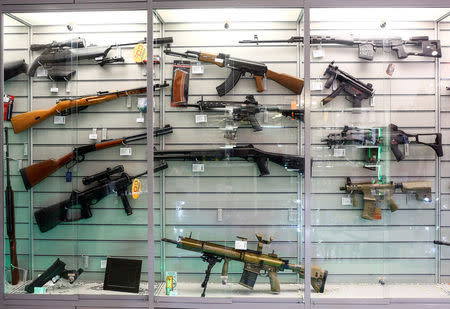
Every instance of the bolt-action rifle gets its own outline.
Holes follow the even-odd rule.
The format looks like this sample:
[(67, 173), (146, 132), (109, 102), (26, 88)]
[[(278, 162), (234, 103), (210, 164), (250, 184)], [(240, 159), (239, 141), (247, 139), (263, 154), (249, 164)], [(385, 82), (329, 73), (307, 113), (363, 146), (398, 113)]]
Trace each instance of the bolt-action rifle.
[[(234, 123), (245, 122), (249, 123), (255, 131), (263, 131), (261, 126), (256, 118), (256, 114), (266, 111), (275, 112), (287, 117), (303, 121), (305, 111), (297, 109), (285, 109), (274, 106), (262, 106), (258, 104), (253, 95), (247, 95), (245, 101), (206, 101), (202, 99), (196, 102), (198, 104), (179, 104), (180, 107), (195, 107), (203, 112), (224, 111), (228, 112), (230, 117), (229, 122)], [(236, 129), (230, 134), (225, 134), (226, 138), (234, 139), (236, 134)]]
[[(56, 160), (54, 159), (50, 159), (31, 165), (20, 170), (24, 185), (27, 190), (34, 186), (64, 166), (68, 169), (72, 168), (75, 165), (84, 161), (85, 155), (91, 152), (131, 143), (137, 141), (147, 139), (147, 133), (116, 139), (104, 140), (99, 143), (91, 144), (79, 147), (73, 149), (73, 151)], [(169, 124), (162, 128), (154, 128), (154, 137), (172, 133), (173, 129)]]
[(369, 83), (365, 84), (351, 75), (339, 69), (338, 66), (334, 66), (334, 61), (329, 64), (323, 76), (327, 76), (327, 80), (324, 86), (328, 89), (332, 86), (335, 80), (337, 80), (339, 84), (337, 88), (331, 92), (332, 93), (322, 100), (323, 105), (325, 105), (332, 101), (334, 98), (342, 92), (344, 92), (346, 96), (345, 97), (348, 101), (352, 102), (354, 108), (361, 108), (361, 101), (365, 99), (371, 99), (374, 94), (373, 86)]
[[(39, 209), (34, 214), (38, 227), (42, 233), (46, 232), (52, 229), (62, 222), (72, 222), (92, 217), (92, 211), (91, 206), (96, 204), (101, 200), (108, 195), (116, 193), (121, 199), (125, 212), (128, 216), (132, 214), (132, 209), (128, 200), (126, 193), (133, 180), (147, 174), (147, 172), (142, 173), (132, 177), (125, 173), (122, 164), (111, 169), (109, 168), (101, 172), (91, 176), (84, 177), (82, 181), (84, 185), (89, 185), (95, 182), (98, 183), (94, 186), (81, 192), (77, 190), (72, 191), (69, 199), (53, 205)], [(154, 172), (167, 168), (167, 164), (164, 163), (154, 168)], [(75, 210), (70, 209), (78, 205), (82, 207)]]
[(362, 218), (369, 220), (378, 220), (382, 218), (381, 209), (384, 203), (388, 203), (390, 207), (391, 212), (398, 210), (398, 206), (392, 197), (396, 189), (400, 189), (404, 193), (413, 193), (418, 201), (431, 202), (431, 183), (426, 181), (418, 182), (411, 182), (395, 183), (391, 182), (385, 183), (382, 182), (352, 183), (350, 177), (347, 177), (346, 185), (340, 188), (340, 190), (353, 195), (353, 206), (356, 207), (360, 204), (356, 194), (354, 193), (363, 193), (363, 207)]
[(122, 97), (142, 94), (147, 92), (147, 87), (141, 87), (141, 88), (112, 92), (103, 91), (99, 92), (95, 95), (74, 98), (64, 99), (57, 101), (56, 105), (49, 109), (43, 110), (36, 110), (23, 113), (15, 116), (10, 119), (15, 133), (19, 133), (54, 115), (66, 116), (85, 109), (90, 106), (110, 101)]
[[(269, 277), (271, 289), (271, 293), (280, 293), (280, 283), (276, 273), (279, 271), (290, 270), (299, 274), (300, 278), (304, 278), (305, 274), (304, 266), (290, 263), (286, 260), (279, 258), (274, 252), (267, 254), (262, 253), (263, 244), (270, 244), (273, 239), (271, 236), (269, 240), (264, 240), (261, 234), (256, 234), (258, 241), (257, 250), (240, 250), (229, 247), (208, 242), (180, 236), (177, 241), (165, 238), (161, 239), (163, 241), (176, 244), (178, 248), (201, 253), (201, 259), (208, 263), (205, 278), (201, 285), (203, 289), (201, 296), (204, 297), (212, 268), (218, 262), (224, 262), (222, 269), (222, 284), (226, 284), (228, 274), (229, 262), (233, 260), (245, 263), (244, 264), (243, 272), (239, 283), (246, 288), (253, 289), (258, 276), (263, 274)], [(323, 294), (328, 273), (327, 271), (318, 266), (311, 266), (311, 284), (315, 291)], [(246, 238), (239, 237), (240, 239), (247, 240)]]
[(240, 158), (246, 160), (251, 160), (256, 163), (261, 176), (269, 175), (268, 160), (283, 167), (290, 171), (296, 171), (300, 173), (304, 173), (304, 158), (296, 155), (283, 154), (264, 151), (256, 148), (251, 144), (239, 144), (232, 148), (210, 149), (178, 150), (174, 150), (154, 151), (154, 160), (181, 161), (209, 161), (226, 160), (232, 158)]
[(26, 64), (24, 59), (20, 60), (14, 61), (4, 63), (4, 81), (6, 81), (22, 73), (26, 73), (28, 69), (28, 65)]
[(174, 52), (168, 49), (163, 51), (168, 55), (181, 57), (214, 64), (220, 67), (231, 69), (231, 73), (223, 83), (216, 87), (217, 92), (219, 96), (223, 96), (226, 94), (237, 84), (241, 77), (247, 73), (251, 74), (256, 83), (257, 91), (260, 92), (264, 91), (264, 87), (263, 78), (266, 77), (273, 80), (281, 85), (297, 94), (301, 94), (304, 82), (302, 79), (283, 73), (279, 73), (269, 70), (265, 63), (231, 57), (230, 55), (221, 53), (217, 55), (188, 50), (184, 53)]
[[(377, 48), (381, 48), (385, 49), (389, 48), (396, 53), (398, 59), (404, 59), (410, 56), (419, 56), (439, 58), (442, 56), (440, 40), (430, 40), (428, 36), (420, 36), (412, 37), (408, 40), (403, 40), (399, 37), (394, 37), (382, 39), (364, 39), (342, 38), (327, 36), (314, 35), (310, 37), (310, 44), (335, 44), (358, 47), (358, 58), (372, 61)], [(260, 44), (261, 43), (304, 43), (304, 38), (300, 36), (292, 36), (291, 38), (284, 40), (259, 40), (257, 37), (253, 40), (243, 40), (238, 42), (247, 44), (252, 43)], [(411, 46), (415, 48), (421, 48), (423, 52), (410, 52), (406, 51), (405, 46)]]

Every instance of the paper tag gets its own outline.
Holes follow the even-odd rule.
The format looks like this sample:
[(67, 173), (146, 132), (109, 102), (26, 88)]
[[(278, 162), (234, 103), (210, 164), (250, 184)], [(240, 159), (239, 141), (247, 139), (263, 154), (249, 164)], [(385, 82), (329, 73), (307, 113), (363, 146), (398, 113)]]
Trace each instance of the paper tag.
[(142, 112), (146, 112), (147, 110), (147, 98), (145, 97), (138, 97), (137, 102), (137, 109)]
[(347, 196), (343, 197), (342, 198), (342, 205), (345, 206), (349, 205), (351, 206), (352, 204), (351, 197)]
[(215, 62), (219, 63), (223, 63), (225, 61), (223, 59), (219, 58), (215, 58)]
[(59, 89), (56, 87), (51, 87), (50, 90), (51, 93), (58, 93)]
[(102, 128), (102, 140), (106, 140), (107, 138), (107, 128)]
[(389, 64), (386, 70), (386, 74), (390, 76), (392, 76), (395, 70), (395, 65), (393, 63), (389, 63)]
[(131, 97), (129, 96), (127, 97), (126, 98), (126, 106), (127, 108), (131, 108), (132, 106)]
[(334, 148), (334, 152), (333, 156), (336, 157), (345, 157), (345, 148)]
[(314, 48), (313, 51), (313, 58), (323, 58), (325, 53), (324, 52), (324, 51), (322, 47), (317, 47), (319, 48)]
[(65, 116), (54, 116), (54, 124), (57, 125), (64, 125), (65, 123)]
[(46, 288), (44, 287), (34, 287), (34, 294), (46, 294)]
[(217, 221), (221, 222), (223, 219), (223, 215), (222, 217), (223, 211), (220, 207), (217, 211)]
[(136, 117), (136, 122), (139, 123), (143, 123), (145, 122), (145, 118), (143, 116), (142, 112), (141, 112), (139, 117), (137, 119)]
[(192, 172), (204, 172), (204, 164), (201, 164), (196, 163), (192, 164)]
[(293, 209), (290, 209), (288, 215), (288, 220), (289, 222), (293, 222), (297, 221), (297, 211)]
[(89, 135), (89, 139), (92, 140), (97, 140), (97, 134), (95, 133), (90, 133)]
[(195, 122), (198, 123), (206, 123), (207, 121), (207, 116), (206, 114), (203, 114), (199, 115), (195, 115)]
[(311, 91), (319, 91), (323, 90), (323, 82), (319, 80), (317, 81), (311, 81)]
[(136, 200), (137, 199), (138, 199), (141, 193), (141, 191), (142, 187), (141, 182), (139, 178), (135, 178), (133, 181), (132, 186), (132, 198)]
[(240, 240), (236, 240), (235, 243), (235, 249), (240, 250), (247, 250), (247, 241)]
[(48, 73), (48, 72), (45, 68), (41, 67), (38, 67), (36, 71), (36, 76), (39, 77), (47, 77)]
[(191, 66), (191, 74), (203, 74), (204, 72), (204, 66), (200, 64), (195, 64)]
[(107, 262), (107, 260), (101, 260), (101, 264), (100, 268), (106, 268)]
[(24, 144), (24, 150), (23, 155), (26, 156), (28, 155), (28, 144)]
[(131, 156), (132, 154), (132, 148), (128, 147), (124, 148), (120, 148), (120, 156)]

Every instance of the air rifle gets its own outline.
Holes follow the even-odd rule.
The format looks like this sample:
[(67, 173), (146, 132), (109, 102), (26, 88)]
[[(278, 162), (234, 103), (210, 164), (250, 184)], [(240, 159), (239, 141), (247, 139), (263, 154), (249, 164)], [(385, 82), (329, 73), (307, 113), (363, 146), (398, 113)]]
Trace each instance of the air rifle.
[(344, 191), (349, 194), (353, 194), (353, 206), (355, 207), (359, 205), (358, 199), (355, 193), (363, 193), (363, 207), (362, 218), (369, 220), (378, 220), (382, 218), (381, 213), (381, 207), (383, 203), (388, 203), (390, 207), (391, 212), (398, 210), (398, 206), (395, 202), (392, 197), (396, 189), (400, 189), (404, 193), (412, 193), (416, 195), (416, 200), (426, 202), (431, 202), (431, 183), (426, 181), (418, 182), (411, 182), (395, 183), (391, 182), (385, 183), (382, 182), (352, 183), (350, 177), (347, 177), (346, 185), (340, 188), (341, 191)]
[[(401, 37), (396, 37), (376, 39), (372, 39), (342, 38), (327, 36), (312, 35), (310, 38), (310, 44), (336, 44), (350, 46), (358, 46), (358, 58), (372, 61), (377, 48), (389, 48), (396, 53), (398, 59), (404, 59), (410, 56), (419, 56), (439, 58), (442, 56), (440, 40), (430, 40), (428, 36), (422, 36), (412, 37), (408, 40), (402, 40)], [(304, 38), (300, 36), (292, 36), (291, 38), (284, 40), (259, 40), (256, 36), (255, 40), (243, 40), (238, 42), (247, 44), (256, 43), (257, 45), (261, 43), (304, 43)], [(423, 52), (408, 52), (405, 50), (405, 46), (412, 46), (415, 48), (421, 48)]]
[(269, 70), (265, 63), (231, 57), (230, 55), (221, 53), (217, 55), (188, 50), (184, 53), (173, 52), (169, 48), (163, 51), (168, 55), (181, 57), (214, 64), (220, 67), (231, 69), (231, 73), (223, 83), (216, 87), (217, 92), (219, 96), (223, 96), (229, 92), (238, 82), (243, 75), (250, 73), (255, 80), (257, 91), (260, 92), (264, 91), (264, 87), (263, 78), (266, 77), (273, 80), (281, 85), (297, 94), (301, 94), (304, 82), (302, 79), (283, 73), (279, 73)]
[(15, 229), (15, 220), (14, 197), (14, 192), (11, 187), (10, 170), (9, 144), (8, 135), (8, 128), (5, 127), (6, 165), (6, 180), (5, 197), (5, 201), (4, 201), (6, 213), (7, 233), (9, 241), (10, 253), (11, 280), (12, 285), (18, 284), (19, 280), (19, 273), (17, 257), (17, 251)]
[(154, 161), (162, 160), (167, 161), (173, 160), (176, 161), (209, 161), (226, 160), (232, 158), (240, 158), (246, 160), (251, 160), (256, 163), (261, 176), (269, 175), (268, 160), (283, 167), (290, 171), (296, 171), (300, 173), (304, 173), (304, 158), (294, 155), (268, 152), (256, 148), (251, 144), (239, 144), (232, 148), (208, 149), (182, 150), (174, 150), (154, 151)]
[(4, 81), (6, 81), (22, 73), (26, 73), (28, 69), (28, 65), (24, 62), (26, 61), (22, 59), (23, 60), (19, 60), (10, 62), (5, 62), (4, 65)]
[(19, 133), (54, 115), (66, 116), (78, 111), (84, 110), (89, 106), (107, 102), (122, 97), (142, 94), (148, 92), (146, 87), (139, 88), (113, 92), (99, 92), (95, 95), (74, 98), (64, 99), (57, 101), (56, 105), (49, 109), (43, 110), (36, 110), (23, 113), (15, 116), (10, 119), (15, 133)]
[(344, 92), (348, 101), (352, 102), (354, 108), (361, 108), (361, 100), (373, 98), (374, 92), (372, 84), (368, 83), (366, 84), (357, 79), (349, 74), (339, 69), (338, 66), (334, 66), (334, 61), (329, 64), (324, 74), (328, 78), (325, 84), (325, 88), (329, 89), (333, 84), (336, 79), (339, 83), (338, 87), (332, 91), (332, 93), (322, 100), (323, 105), (325, 105), (332, 101), (334, 98), (342, 92)]
[[(224, 261), (222, 269), (222, 284), (226, 284), (228, 274), (229, 262), (236, 261), (244, 263), (242, 275), (239, 284), (249, 289), (253, 289), (257, 279), (258, 275), (266, 274), (269, 278), (272, 293), (280, 293), (280, 283), (276, 273), (279, 271), (290, 270), (295, 273), (299, 274), (300, 278), (304, 278), (305, 274), (304, 266), (290, 263), (286, 260), (280, 258), (274, 252), (267, 254), (262, 253), (263, 244), (270, 244), (273, 239), (271, 236), (270, 240), (263, 240), (261, 233), (256, 235), (258, 242), (257, 250), (240, 250), (210, 242), (197, 240), (190, 237), (185, 237), (179, 236), (177, 241), (165, 238), (161, 241), (177, 244), (177, 248), (202, 253), (201, 259), (208, 263), (205, 278), (201, 285), (203, 289), (201, 296), (204, 297), (212, 268), (218, 262)], [(328, 273), (329, 272), (320, 268), (322, 267), (311, 265), (311, 285), (317, 293), (323, 293)], [(247, 238), (237, 237), (246, 241)]]
[[(255, 131), (263, 131), (261, 126), (256, 118), (256, 114), (266, 111), (276, 112), (286, 117), (289, 117), (303, 121), (305, 111), (297, 109), (284, 109), (274, 106), (262, 106), (258, 104), (253, 95), (247, 95), (245, 101), (206, 101), (202, 99), (196, 102), (198, 104), (179, 104), (180, 107), (197, 107), (201, 112), (221, 111), (225, 111), (229, 112), (231, 122), (245, 122), (249, 123)], [(236, 134), (235, 130), (230, 134), (225, 134), (226, 138), (234, 139)]]
[[(31, 188), (64, 166), (65, 166), (69, 169), (75, 165), (84, 161), (85, 155), (91, 152), (131, 143), (137, 141), (147, 139), (147, 133), (116, 139), (104, 140), (99, 143), (91, 144), (79, 147), (73, 149), (73, 151), (56, 160), (54, 159), (50, 159), (31, 165), (20, 170), (24, 185), (27, 190)], [(162, 128), (154, 128), (154, 137), (172, 133), (173, 129), (169, 124)]]
[[(57, 204), (39, 209), (34, 214), (38, 227), (42, 233), (49, 231), (62, 222), (72, 222), (92, 217), (92, 211), (91, 206), (95, 204), (108, 195), (116, 193), (121, 199), (125, 212), (128, 216), (132, 214), (132, 209), (126, 195), (128, 188), (133, 182), (134, 179), (146, 174), (147, 172), (142, 173), (132, 177), (125, 173), (122, 164), (111, 169), (109, 168), (101, 172), (91, 176), (84, 177), (82, 181), (84, 185), (89, 185), (95, 182), (98, 184), (88, 189), (81, 192), (76, 190), (73, 191), (68, 199)], [(167, 163), (154, 168), (154, 172), (167, 168)], [(82, 206), (78, 210), (68, 210), (78, 205)]]

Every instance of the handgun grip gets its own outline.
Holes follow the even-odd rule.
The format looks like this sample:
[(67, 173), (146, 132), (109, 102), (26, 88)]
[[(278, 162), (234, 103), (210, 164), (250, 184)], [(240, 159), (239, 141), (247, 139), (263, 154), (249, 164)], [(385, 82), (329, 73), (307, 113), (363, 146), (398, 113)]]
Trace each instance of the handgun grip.
[(67, 213), (67, 209), (73, 205), (69, 199), (65, 201), (61, 202), (54, 205), (39, 209), (34, 214), (35, 219), (38, 226), (41, 232), (44, 233), (52, 229), (62, 222), (66, 221)]
[(223, 96), (229, 92), (236, 85), (240, 79), (242, 75), (241, 71), (233, 69), (232, 69), (229, 76), (227, 78), (223, 83), (216, 87), (217, 92), (219, 96)]
[(342, 83), (338, 88), (335, 89), (332, 93), (322, 100), (322, 104), (325, 105), (333, 100), (343, 89)]
[(258, 92), (263, 92), (264, 90), (263, 76), (259, 76), (255, 75), (254, 77), (256, 85), (257, 91)]
[(276, 271), (270, 271), (269, 269), (268, 273), (270, 284), (271, 292), (276, 294), (280, 293), (280, 284)]
[(393, 153), (397, 161), (398, 162), (404, 159), (404, 155), (403, 154), (400, 150), (399, 148), (399, 144), (391, 141), (391, 142), (390, 146)]
[(267, 158), (263, 157), (255, 157), (254, 159), (260, 172), (260, 176), (262, 176), (269, 175), (270, 173), (268, 167), (268, 162)]
[(128, 216), (132, 214), (132, 209), (127, 197), (126, 194), (125, 190), (118, 192), (118, 194), (121, 198), (123, 206), (125, 211)]
[(381, 208), (377, 207), (375, 201), (373, 200), (366, 200), (365, 198), (364, 203), (362, 215), (362, 218), (369, 220), (380, 220), (382, 217), (381, 212)]
[(254, 115), (249, 115), (247, 118), (251, 125), (255, 132), (256, 131), (262, 131), (262, 127), (261, 126), (257, 120), (255, 115), (253, 114)]
[(399, 46), (392, 47), (392, 51), (393, 50), (396, 52), (398, 59), (404, 59), (408, 57), (408, 55), (403, 45), (399, 45)]

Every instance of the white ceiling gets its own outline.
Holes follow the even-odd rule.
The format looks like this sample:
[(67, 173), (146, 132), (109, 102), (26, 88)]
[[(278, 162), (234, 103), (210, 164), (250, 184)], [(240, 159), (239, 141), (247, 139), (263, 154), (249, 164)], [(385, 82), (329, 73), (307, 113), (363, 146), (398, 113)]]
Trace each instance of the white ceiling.
[[(343, 21), (347, 20), (352, 22), (359, 21), (357, 22), (366, 21), (434, 21), (445, 14), (450, 11), (450, 8), (372, 8), (328, 8), (320, 9), (311, 9), (311, 21)], [(449, 7), (450, 7), (450, 0), (449, 2)]]

